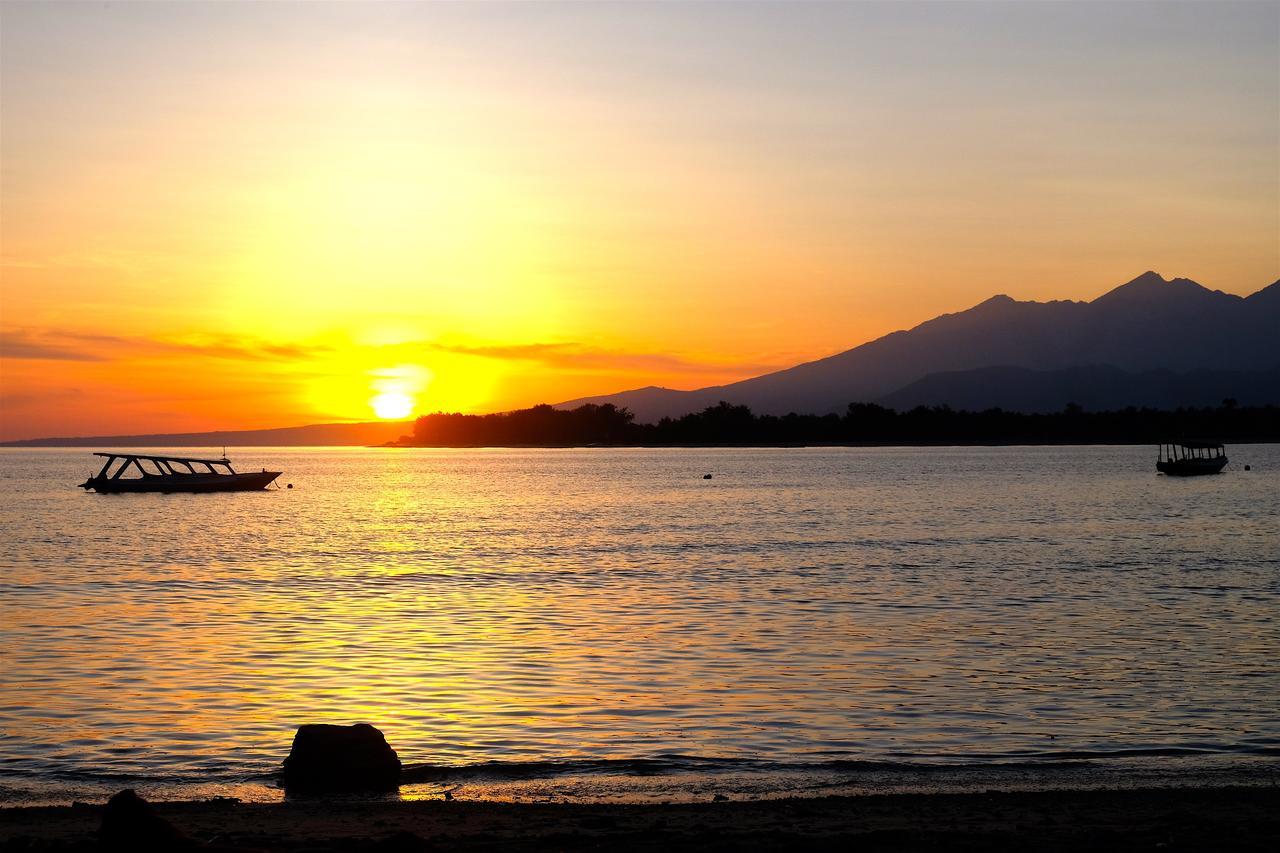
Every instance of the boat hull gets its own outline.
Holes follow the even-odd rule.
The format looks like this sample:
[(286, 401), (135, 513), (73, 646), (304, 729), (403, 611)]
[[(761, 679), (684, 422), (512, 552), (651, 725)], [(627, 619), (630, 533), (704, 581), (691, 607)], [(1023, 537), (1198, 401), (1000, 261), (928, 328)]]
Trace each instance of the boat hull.
[(128, 493), (198, 493), (256, 491), (265, 489), (283, 472), (260, 472), (225, 474), (181, 474), (170, 476), (151, 475), (141, 478), (92, 478), (81, 484), (81, 488), (105, 494)]
[(1157, 471), (1170, 476), (1193, 476), (1217, 474), (1221, 472), (1228, 462), (1227, 456), (1212, 458), (1199, 458), (1181, 459), (1170, 461), (1157, 461)]

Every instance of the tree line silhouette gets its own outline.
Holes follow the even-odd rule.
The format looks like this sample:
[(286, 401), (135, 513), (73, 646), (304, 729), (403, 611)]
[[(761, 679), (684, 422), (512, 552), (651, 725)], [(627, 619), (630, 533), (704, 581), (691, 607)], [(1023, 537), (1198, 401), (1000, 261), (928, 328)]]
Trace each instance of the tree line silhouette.
[(1131, 444), (1206, 439), (1231, 443), (1280, 441), (1280, 406), (1242, 407), (1229, 398), (1218, 407), (1163, 410), (1128, 408), (1123, 410), (1091, 412), (1071, 403), (1059, 412), (1030, 414), (993, 409), (976, 412), (922, 406), (901, 413), (872, 403), (851, 403), (843, 414), (809, 415), (756, 415), (746, 406), (724, 402), (678, 418), (664, 418), (655, 424), (638, 424), (627, 408), (589, 404), (566, 411), (544, 404), (527, 409), (484, 415), (438, 413), (416, 418), (413, 434), (390, 444), (397, 446), (549, 446), (826, 445), (1067, 444)]

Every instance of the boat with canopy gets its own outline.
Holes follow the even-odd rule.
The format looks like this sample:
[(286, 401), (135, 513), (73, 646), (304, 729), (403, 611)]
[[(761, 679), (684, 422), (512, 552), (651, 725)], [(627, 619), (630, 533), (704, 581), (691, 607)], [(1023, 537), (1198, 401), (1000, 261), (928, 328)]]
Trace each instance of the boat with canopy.
[(1179, 443), (1160, 444), (1156, 468), (1159, 472), (1173, 476), (1187, 476), (1216, 474), (1221, 472), (1228, 462), (1224, 445), (1218, 442), (1206, 441), (1190, 441)]
[(152, 455), (122, 452), (98, 452), (93, 455), (107, 459), (99, 473), (88, 478), (80, 487), (100, 493), (169, 492), (187, 492), (194, 493), (263, 490), (283, 472), (265, 470), (245, 473), (236, 472), (228, 458), (214, 459)]

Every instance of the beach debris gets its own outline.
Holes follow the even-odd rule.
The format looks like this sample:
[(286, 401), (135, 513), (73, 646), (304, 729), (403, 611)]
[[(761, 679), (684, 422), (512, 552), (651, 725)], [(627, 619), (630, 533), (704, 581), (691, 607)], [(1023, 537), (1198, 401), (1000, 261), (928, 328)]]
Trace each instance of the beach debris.
[(283, 763), (282, 780), (287, 791), (306, 792), (341, 791), (388, 791), (398, 789), (402, 766), (396, 752), (390, 747), (381, 731), (366, 722), (347, 726), (324, 724), (304, 724), (296, 731), (290, 753)]
[(240, 798), (233, 796), (218, 795), (210, 798), (204, 801), (207, 805), (225, 808), (230, 808), (240, 804), (242, 802)]
[(122, 851), (178, 851), (196, 848), (196, 843), (155, 812), (152, 806), (131, 789), (125, 789), (112, 796), (104, 808), (102, 820), (98, 833), (99, 841), (104, 849)]
[(711, 473), (707, 473), (703, 475), (703, 480), (708, 480), (713, 479), (713, 475)]

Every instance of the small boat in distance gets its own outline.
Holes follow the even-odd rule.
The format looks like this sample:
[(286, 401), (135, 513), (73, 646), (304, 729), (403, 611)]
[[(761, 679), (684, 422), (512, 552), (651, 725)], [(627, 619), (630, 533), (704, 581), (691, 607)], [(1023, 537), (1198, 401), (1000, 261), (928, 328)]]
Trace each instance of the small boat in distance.
[[(237, 473), (227, 458), (211, 460), (185, 457), (159, 456), (121, 452), (100, 452), (92, 454), (107, 459), (98, 475), (89, 477), (80, 487), (100, 493), (173, 492), (188, 492), (192, 493), (263, 490), (283, 472), (265, 470), (252, 473)], [(136, 469), (138, 476), (123, 476), (132, 469)], [(154, 470), (148, 470), (146, 463)]]
[(1221, 472), (1228, 462), (1224, 447), (1220, 442), (1202, 442), (1161, 443), (1156, 467), (1159, 472), (1173, 476), (1187, 476), (1216, 474)]

